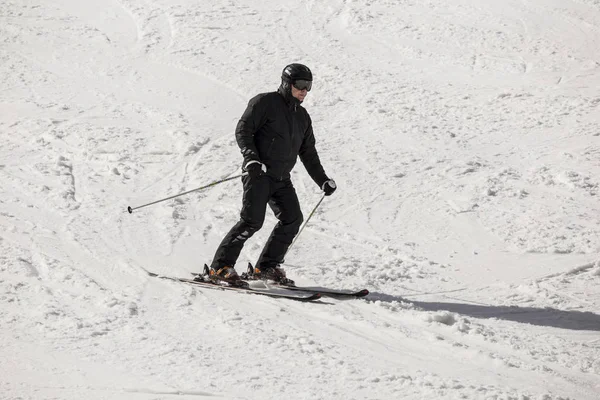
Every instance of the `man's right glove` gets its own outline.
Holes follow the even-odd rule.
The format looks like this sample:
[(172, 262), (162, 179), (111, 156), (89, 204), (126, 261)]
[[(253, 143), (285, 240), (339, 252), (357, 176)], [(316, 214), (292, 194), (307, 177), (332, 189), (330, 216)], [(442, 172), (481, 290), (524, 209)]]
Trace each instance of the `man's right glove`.
[(250, 178), (253, 179), (262, 176), (266, 171), (266, 166), (263, 164), (257, 161), (250, 161), (246, 166), (246, 170)]
[(327, 197), (334, 193), (337, 187), (335, 181), (331, 179), (329, 179), (322, 185), (322, 189)]

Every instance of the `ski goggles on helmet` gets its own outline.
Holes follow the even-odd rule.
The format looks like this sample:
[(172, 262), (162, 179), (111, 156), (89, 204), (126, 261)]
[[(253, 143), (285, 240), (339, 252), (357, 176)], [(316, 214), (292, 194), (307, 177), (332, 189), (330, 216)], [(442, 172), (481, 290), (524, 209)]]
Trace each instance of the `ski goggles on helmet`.
[(296, 89), (301, 90), (305, 90), (310, 91), (312, 87), (312, 81), (308, 80), (297, 80), (292, 83), (292, 84)]

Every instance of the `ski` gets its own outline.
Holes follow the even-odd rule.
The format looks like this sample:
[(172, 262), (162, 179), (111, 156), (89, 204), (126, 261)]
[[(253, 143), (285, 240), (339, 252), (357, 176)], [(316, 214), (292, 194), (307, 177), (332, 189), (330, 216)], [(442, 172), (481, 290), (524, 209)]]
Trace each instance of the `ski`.
[(367, 289), (355, 290), (339, 289), (341, 290), (321, 287), (314, 287), (296, 286), (282, 285), (274, 283), (273, 284), (269, 283), (269, 285), (287, 289), (293, 291), (300, 291), (310, 293), (318, 293), (325, 297), (340, 298), (361, 298), (366, 296), (370, 293)]
[[(267, 285), (274, 287), (284, 288), (293, 291), (299, 291), (311, 293), (319, 293), (323, 296), (340, 299), (347, 298), (359, 298), (367, 296), (370, 292), (366, 289), (357, 290), (339, 289), (335, 289), (320, 287), (297, 286), (291, 280), (290, 283), (284, 283), (271, 282)], [(248, 263), (247, 273), (242, 274), (242, 278), (246, 280), (255, 280), (259, 279), (254, 276), (254, 268), (251, 263)]]
[[(291, 291), (319, 294), (322, 296), (341, 299), (360, 298), (367, 296), (370, 292), (366, 289), (357, 290), (341, 289), (334, 289), (322, 287), (318, 287), (298, 286), (292, 283), (290, 284), (283, 284), (275, 282), (269, 282), (267, 286), (285, 289)], [(254, 269), (251, 263), (249, 263), (247, 272), (242, 274), (241, 277), (244, 281), (258, 281), (259, 279), (254, 276)], [(204, 274), (196, 273), (192, 273), (192, 275), (202, 277)], [(208, 274), (208, 267), (205, 266), (204, 276)]]
[(304, 302), (308, 302), (317, 300), (321, 298), (321, 294), (317, 292), (291, 293), (285, 293), (266, 290), (254, 289), (250, 287), (232, 286), (204, 279), (200, 280), (189, 279), (178, 277), (164, 275), (145, 270), (149, 276), (162, 279), (180, 282), (214, 290), (235, 291), (248, 294), (252, 294), (275, 298), (286, 299)]

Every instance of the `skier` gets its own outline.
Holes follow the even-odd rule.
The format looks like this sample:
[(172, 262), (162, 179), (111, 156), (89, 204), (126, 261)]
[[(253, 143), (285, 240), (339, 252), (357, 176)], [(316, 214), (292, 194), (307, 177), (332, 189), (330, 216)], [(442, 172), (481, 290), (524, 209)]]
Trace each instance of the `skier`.
[(236, 128), (235, 136), (243, 157), (242, 170), (248, 173), (242, 177), (243, 189), (243, 198), (239, 221), (223, 239), (215, 254), (210, 271), (214, 278), (233, 284), (241, 282), (234, 266), (246, 241), (263, 226), (267, 203), (279, 221), (273, 230), (259, 258), (254, 272), (257, 277), (282, 282), (288, 281), (282, 268), (283, 258), (302, 224), (303, 218), (297, 196), (290, 178), (290, 173), (299, 156), (310, 176), (328, 197), (336, 190), (336, 183), (325, 174), (316, 149), (311, 119), (308, 113), (301, 104), (312, 87), (312, 72), (304, 65), (295, 63), (286, 66), (282, 72), (281, 83), (277, 91), (260, 94), (251, 99)]

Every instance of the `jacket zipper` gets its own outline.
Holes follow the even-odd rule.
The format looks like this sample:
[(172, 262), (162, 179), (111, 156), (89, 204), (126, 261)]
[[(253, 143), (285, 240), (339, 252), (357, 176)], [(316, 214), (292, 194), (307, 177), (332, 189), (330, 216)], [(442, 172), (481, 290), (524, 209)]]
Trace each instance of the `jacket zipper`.
[(271, 142), (267, 150), (267, 156), (270, 156), (272, 149), (272, 148), (274, 144), (275, 138), (272, 138)]
[[(267, 152), (267, 156), (270, 156), (272, 149), (274, 145), (275, 138), (272, 138), (269, 146)], [(280, 180), (283, 180), (283, 174), (280, 175)], [(285, 168), (283, 168), (282, 171), (286, 169)], [(284, 167), (285, 167), (286, 162), (285, 164), (284, 162)]]

